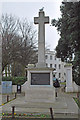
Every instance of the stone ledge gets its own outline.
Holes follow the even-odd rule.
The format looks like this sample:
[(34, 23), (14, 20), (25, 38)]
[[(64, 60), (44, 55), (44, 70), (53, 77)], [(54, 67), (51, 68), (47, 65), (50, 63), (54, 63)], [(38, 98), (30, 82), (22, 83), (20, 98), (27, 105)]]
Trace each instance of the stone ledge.
[(34, 67), (32, 68), (25, 68), (25, 70), (35, 70), (33, 71), (39, 70), (37, 71), (44, 70), (54, 70), (54, 68), (44, 67), (46, 68), (40, 68)]

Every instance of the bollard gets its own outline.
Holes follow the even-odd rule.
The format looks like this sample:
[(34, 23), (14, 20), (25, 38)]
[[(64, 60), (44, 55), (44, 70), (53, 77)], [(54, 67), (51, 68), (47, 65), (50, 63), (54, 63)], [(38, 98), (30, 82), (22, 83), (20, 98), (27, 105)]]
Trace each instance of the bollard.
[(55, 96), (57, 97), (57, 92), (55, 93), (56, 95)]
[(79, 98), (79, 93), (77, 91), (77, 98)]
[(15, 99), (16, 97), (16, 92), (15, 94)]
[(51, 119), (52, 118), (54, 120), (52, 108), (50, 108)]
[(15, 106), (12, 106), (12, 118), (14, 118), (14, 116)]
[(9, 102), (9, 95), (7, 95), (7, 102)]

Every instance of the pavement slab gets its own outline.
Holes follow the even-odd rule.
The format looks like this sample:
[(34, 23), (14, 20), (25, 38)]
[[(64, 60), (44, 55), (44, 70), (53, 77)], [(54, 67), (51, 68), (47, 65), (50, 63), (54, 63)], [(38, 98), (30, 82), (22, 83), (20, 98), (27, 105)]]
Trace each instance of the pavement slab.
[(12, 106), (15, 106), (15, 109), (16, 113), (27, 113), (31, 112), (40, 113), (50, 114), (50, 107), (52, 107), (54, 115), (57, 117), (62, 116), (67, 116), (65, 117), (71, 116), (72, 118), (72, 116), (76, 118), (77, 117), (78, 117), (79, 110), (77, 105), (73, 99), (73, 97), (76, 97), (76, 94), (74, 93), (70, 93), (60, 92), (59, 90), (58, 95), (58, 97), (57, 97), (55, 102), (53, 103), (43, 103), (29, 102), (25, 102), (25, 96), (21, 94), (22, 95), (18, 95), (16, 99), (4, 105), (3, 104), (2, 111), (5, 112), (11, 112), (12, 110)]

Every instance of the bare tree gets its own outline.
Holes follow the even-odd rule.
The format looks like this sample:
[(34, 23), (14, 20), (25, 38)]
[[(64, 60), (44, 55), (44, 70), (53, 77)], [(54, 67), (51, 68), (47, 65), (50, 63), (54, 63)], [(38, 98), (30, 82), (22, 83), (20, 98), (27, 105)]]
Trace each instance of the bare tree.
[(12, 17), (11, 14), (9, 17), (6, 13), (6, 15), (2, 15), (1, 22), (1, 28), (2, 42), (2, 71), (3, 71), (5, 67), (9, 64), (11, 64), (12, 60), (12, 56), (13, 56), (12, 52), (13, 48), (13, 42), (15, 39), (16, 33), (18, 28), (17, 25), (17, 20)]
[[(27, 65), (29, 63), (35, 63), (36, 61), (35, 57), (36, 59), (36, 45), (35, 47), (36, 41), (35, 42), (36, 38), (36, 31), (33, 30), (32, 23), (29, 23), (26, 19), (22, 21), (25, 21), (23, 23), (19, 22), (19, 26), (20, 34), (22, 41), (22, 46), (23, 46), (21, 50), (21, 55), (23, 59), (20, 60), (22, 60), (22, 64)], [(33, 59), (34, 57), (34, 61)], [(23, 62), (24, 60), (24, 64)]]
[(9, 15), (5, 14), (6, 15), (2, 15), (0, 23), (1, 24), (1, 28), (2, 42), (2, 72), (6, 66), (10, 64), (14, 64), (14, 67), (16, 63), (18, 63), (22, 65), (23, 65), (24, 68), (28, 63), (33, 63), (37, 62), (36, 51), (37, 51), (36, 46), (36, 32), (33, 28), (31, 23), (29, 23), (25, 18), (24, 22), (22, 22), (18, 19), (17, 18), (12, 16), (13, 15)]

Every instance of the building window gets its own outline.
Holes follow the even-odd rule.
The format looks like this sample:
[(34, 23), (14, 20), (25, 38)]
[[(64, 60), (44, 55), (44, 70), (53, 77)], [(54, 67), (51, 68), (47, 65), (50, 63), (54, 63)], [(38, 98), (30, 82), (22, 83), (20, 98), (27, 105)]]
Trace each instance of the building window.
[(55, 59), (56, 61), (56, 56)]
[(64, 76), (66, 76), (66, 73), (64, 73)]
[(59, 69), (61, 69), (61, 64), (59, 64)]
[(61, 77), (61, 73), (59, 73), (59, 79)]
[(48, 64), (46, 62), (46, 67), (48, 67)]
[(59, 61), (61, 61), (61, 58), (59, 58)]
[(45, 59), (48, 59), (48, 56), (46, 54)]
[(52, 60), (52, 55), (50, 55), (50, 60)]
[(54, 67), (56, 68), (56, 66), (57, 68), (56, 63)]
[(50, 68), (52, 68), (52, 64), (50, 64)]

